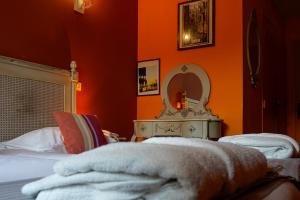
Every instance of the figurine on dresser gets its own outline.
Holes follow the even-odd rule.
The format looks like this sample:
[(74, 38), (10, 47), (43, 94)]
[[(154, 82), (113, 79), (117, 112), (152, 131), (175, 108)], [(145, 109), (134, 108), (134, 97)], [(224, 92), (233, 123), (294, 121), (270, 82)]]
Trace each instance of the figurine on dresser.
[(221, 126), (222, 120), (212, 113), (211, 110), (205, 107), (208, 102), (210, 91), (210, 82), (207, 74), (200, 66), (193, 64), (183, 64), (172, 69), (165, 79), (162, 86), (162, 100), (164, 105), (164, 109), (156, 119), (150, 120), (134, 120), (134, 137), (141, 137), (148, 138), (156, 136), (171, 136), (194, 137), (206, 139), (218, 139), (221, 135)]

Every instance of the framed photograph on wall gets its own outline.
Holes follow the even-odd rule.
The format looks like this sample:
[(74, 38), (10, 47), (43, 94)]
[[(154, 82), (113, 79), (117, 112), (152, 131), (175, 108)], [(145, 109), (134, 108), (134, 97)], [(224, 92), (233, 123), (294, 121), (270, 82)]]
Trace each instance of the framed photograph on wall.
[(181, 50), (193, 48), (205, 47), (214, 45), (214, 0), (197, 0), (185, 2), (178, 4), (178, 50)]
[(160, 59), (154, 59), (150, 60), (138, 61), (137, 78), (137, 95), (139, 96), (154, 95), (159, 95), (160, 93)]

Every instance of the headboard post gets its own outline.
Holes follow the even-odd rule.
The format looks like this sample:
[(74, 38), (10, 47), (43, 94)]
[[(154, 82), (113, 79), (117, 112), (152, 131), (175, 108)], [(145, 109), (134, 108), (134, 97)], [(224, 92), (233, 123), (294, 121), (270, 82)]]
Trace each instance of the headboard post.
[(71, 69), (71, 112), (76, 113), (76, 86), (78, 82), (78, 73), (76, 69), (77, 67), (77, 65), (75, 61), (71, 61), (70, 67)]

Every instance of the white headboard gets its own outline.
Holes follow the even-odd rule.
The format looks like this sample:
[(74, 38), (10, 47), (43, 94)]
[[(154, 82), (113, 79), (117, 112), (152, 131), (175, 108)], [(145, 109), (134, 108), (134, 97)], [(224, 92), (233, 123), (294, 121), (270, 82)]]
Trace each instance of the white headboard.
[(0, 141), (5, 141), (19, 136), (27, 132), (37, 129), (56, 125), (53, 115), (53, 112), (58, 111), (64, 111), (75, 112), (75, 86), (77, 79), (76, 64), (72, 63), (72, 73), (69, 71), (52, 67), (29, 62), (11, 58), (0, 56)]

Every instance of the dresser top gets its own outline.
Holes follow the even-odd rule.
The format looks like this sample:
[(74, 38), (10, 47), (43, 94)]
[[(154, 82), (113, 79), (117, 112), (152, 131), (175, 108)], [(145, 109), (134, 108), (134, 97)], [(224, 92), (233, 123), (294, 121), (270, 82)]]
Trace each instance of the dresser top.
[(164, 120), (158, 119), (149, 119), (145, 120), (132, 120), (135, 122), (177, 122), (192, 121), (215, 121), (219, 122), (223, 120), (220, 119), (173, 119), (175, 120), (171, 119), (173, 120), (168, 119)]

